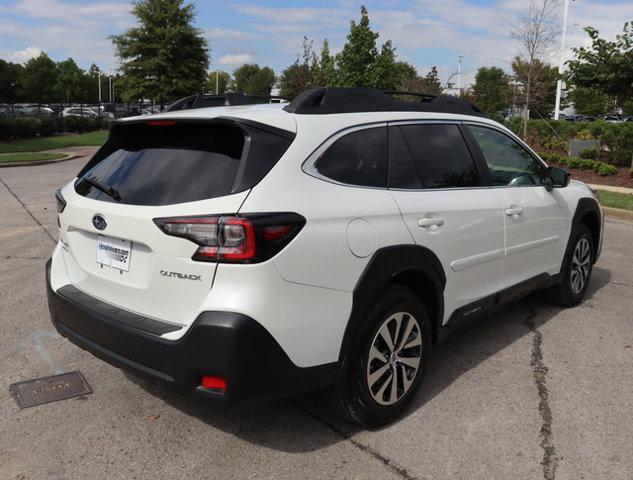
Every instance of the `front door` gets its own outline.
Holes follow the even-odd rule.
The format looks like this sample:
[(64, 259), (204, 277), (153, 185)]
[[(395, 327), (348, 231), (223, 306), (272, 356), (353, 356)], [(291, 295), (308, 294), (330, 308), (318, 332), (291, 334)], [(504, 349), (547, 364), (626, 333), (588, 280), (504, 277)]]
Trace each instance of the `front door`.
[(505, 255), (501, 278), (502, 288), (510, 287), (537, 276), (547, 273), (553, 275), (560, 271), (562, 259), (568, 236), (568, 224), (564, 201), (560, 201), (558, 192), (548, 187), (547, 181), (546, 168), (536, 157), (517, 141), (499, 130), (479, 125), (467, 125), (468, 130), (480, 148), (490, 171), (492, 179), (492, 191), (501, 205), (506, 228)]

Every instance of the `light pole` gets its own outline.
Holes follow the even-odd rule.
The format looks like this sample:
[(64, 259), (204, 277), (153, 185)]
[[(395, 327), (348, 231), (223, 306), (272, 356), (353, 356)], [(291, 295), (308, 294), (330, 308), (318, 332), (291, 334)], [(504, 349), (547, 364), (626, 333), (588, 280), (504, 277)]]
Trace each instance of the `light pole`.
[(462, 67), (463, 55), (459, 55), (458, 70), (458, 80), (457, 84), (458, 96), (459, 98), (461, 95), (461, 81)]
[(101, 73), (99, 69), (98, 71), (98, 100), (100, 104), (102, 99), (101, 92)]
[[(569, 0), (564, 0), (563, 28), (561, 38), (561, 51), (558, 72), (559, 77), (561, 77), (563, 72), (565, 60), (564, 61), (565, 53), (565, 48), (566, 34), (568, 18)], [(557, 82), (556, 98), (555, 105), (554, 119), (559, 120), (561, 98), (562, 92), (562, 78), (559, 78)]]

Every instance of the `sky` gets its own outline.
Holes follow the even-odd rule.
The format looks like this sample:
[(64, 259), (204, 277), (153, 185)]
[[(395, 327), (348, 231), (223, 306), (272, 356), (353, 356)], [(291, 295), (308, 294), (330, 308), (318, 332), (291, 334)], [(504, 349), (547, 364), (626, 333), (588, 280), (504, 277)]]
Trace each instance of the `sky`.
[[(210, 70), (232, 70), (244, 63), (256, 63), (272, 67), (277, 73), (296, 60), (304, 35), (313, 40), (317, 50), (325, 37), (335, 53), (345, 45), (350, 19), (358, 20), (361, 3), (367, 5), (372, 28), (380, 33), (379, 44), (391, 38), (400, 59), (412, 63), (422, 76), (433, 66), (437, 66), (443, 82), (457, 71), (459, 55), (463, 56), (463, 86), (472, 83), (477, 68), (484, 66), (498, 66), (509, 71), (512, 58), (520, 52), (520, 46), (510, 35), (512, 24), (529, 0), (375, 0), (292, 1), (278, 0), (266, 2), (199, 0), (193, 2), (197, 10), (197, 27), (203, 31), (210, 45)], [(71, 57), (84, 69), (95, 63), (105, 72), (114, 72), (118, 66), (109, 36), (123, 32), (136, 22), (131, 14), (132, 2), (119, 0), (0, 0), (0, 59), (23, 63), (43, 50), (56, 61)], [(589, 41), (582, 28), (589, 25), (598, 29), (603, 37), (612, 38), (621, 31), (625, 20), (633, 20), (633, 0), (571, 0), (570, 4), (569, 27), (567, 31), (567, 47), (587, 45)], [(550, 57), (551, 63), (558, 64), (559, 45)]]

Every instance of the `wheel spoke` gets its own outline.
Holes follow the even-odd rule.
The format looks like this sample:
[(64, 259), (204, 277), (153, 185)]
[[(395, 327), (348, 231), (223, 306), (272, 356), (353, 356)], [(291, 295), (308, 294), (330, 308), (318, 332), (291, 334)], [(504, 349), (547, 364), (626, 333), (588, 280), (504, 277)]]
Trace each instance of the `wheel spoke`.
[(402, 363), (399, 367), (401, 370), (401, 374), (403, 382), (403, 386), (404, 392), (408, 391), (409, 388), (413, 382), (414, 377), (415, 379), (415, 374), (411, 376), (411, 379), (408, 378), (406, 368)]
[(390, 370), (390, 365), (391, 364), (387, 363), (386, 364), (382, 366), (372, 373), (368, 374), (368, 379), (369, 387), (373, 387), (374, 384), (389, 370)]
[(408, 343), (403, 346), (401, 350), (406, 350), (411, 348), (416, 347), (421, 345), (421, 335), (417, 331), (416, 334), (414, 338)]
[(396, 401), (398, 397), (397, 393), (398, 375), (398, 368), (393, 368), (391, 388), (389, 401), (392, 403)]
[(389, 377), (388, 377), (380, 388), (376, 393), (374, 397), (384, 403), (384, 394), (387, 388), (394, 379), (393, 373), (392, 371)]
[(420, 361), (420, 357), (398, 357), (398, 362), (402, 364), (406, 365), (414, 369), (417, 369), (419, 365)]
[(394, 334), (392, 338), (392, 343), (393, 345), (392, 352), (395, 351), (399, 340), (399, 336), (404, 316), (404, 314), (400, 314), (398, 315), (393, 317), (396, 323), (396, 328)]
[(381, 351), (377, 349), (375, 345), (372, 345), (370, 350), (369, 357), (369, 363), (370, 363), (374, 360), (378, 360), (382, 362), (383, 363), (387, 363), (388, 359)]
[(388, 326), (390, 322), (385, 322), (381, 328), (380, 329), (378, 333), (383, 340), (391, 353), (394, 349), (394, 343), (391, 336)]
[(406, 320), (406, 325), (404, 329), (404, 332), (397, 348), (397, 350), (401, 350), (411, 334), (412, 331), (416, 323), (415, 322), (410, 316)]

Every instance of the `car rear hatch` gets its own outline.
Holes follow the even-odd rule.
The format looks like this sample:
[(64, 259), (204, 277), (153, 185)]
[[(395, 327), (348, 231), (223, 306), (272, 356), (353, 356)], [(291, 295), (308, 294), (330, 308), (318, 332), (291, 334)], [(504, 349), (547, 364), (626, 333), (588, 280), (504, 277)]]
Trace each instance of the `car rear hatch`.
[(82, 170), (75, 181), (60, 191), (66, 204), (60, 216), (60, 235), (63, 257), (70, 280), (78, 289), (118, 308), (179, 325), (187, 325), (195, 319), (212, 286), (217, 264), (214, 260), (197, 261), (192, 259), (200, 246), (192, 240), (168, 234), (155, 220), (161, 218), (236, 214), (252, 187), (267, 174), (291, 143), (294, 134), (269, 127), (227, 119), (195, 120), (146, 120), (116, 123), (108, 141)]

